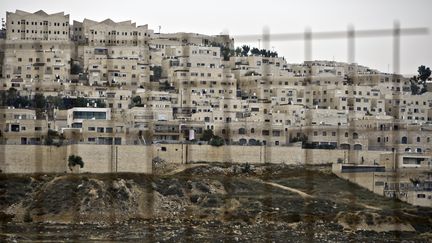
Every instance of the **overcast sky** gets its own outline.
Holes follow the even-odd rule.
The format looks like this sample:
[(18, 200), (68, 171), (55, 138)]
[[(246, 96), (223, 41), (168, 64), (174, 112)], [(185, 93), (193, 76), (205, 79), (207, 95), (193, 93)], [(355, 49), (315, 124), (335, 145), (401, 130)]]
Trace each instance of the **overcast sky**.
[[(102, 1), (74, 0), (0, 0), (0, 17), (5, 17), (5, 12), (17, 9), (33, 12), (41, 9), (49, 13), (64, 12), (70, 15), (70, 20), (77, 20), (81, 21), (85, 18), (101, 21), (109, 17), (115, 21), (132, 20), (139, 25), (148, 24), (151, 29), (158, 31), (158, 26), (161, 26), (161, 32), (191, 32), (207, 34), (213, 34), (228, 33), (232, 35), (255, 34), (262, 34), (263, 27), (267, 26), (271, 33), (283, 33), (302, 32), (308, 26), (314, 31), (325, 31), (346, 30), (348, 25), (353, 25), (357, 29), (375, 29), (392, 28), (395, 20), (399, 20), (402, 27), (426, 27), (432, 30), (432, 0), (347, 0), (307, 1), (303, 0), (293, 1), (282, 0), (250, 1), (221, 0), (217, 1), (192, 0), (188, 1), (168, 1), (164, 0), (150, 1), (136, 1), (128, 0), (114, 1), (106, 0)], [(392, 37), (356, 39), (356, 62), (383, 71), (393, 71), (392, 42)], [(401, 72), (405, 74), (415, 74), (419, 65), (432, 66), (432, 34), (418, 36), (409, 36), (401, 38)], [(322, 40), (313, 42), (312, 59), (326, 60), (347, 61), (347, 40)], [(304, 58), (304, 46), (302, 41), (288, 42), (278, 42), (270, 42), (270, 46), (291, 63), (302, 62)], [(258, 47), (258, 40), (250, 44)]]

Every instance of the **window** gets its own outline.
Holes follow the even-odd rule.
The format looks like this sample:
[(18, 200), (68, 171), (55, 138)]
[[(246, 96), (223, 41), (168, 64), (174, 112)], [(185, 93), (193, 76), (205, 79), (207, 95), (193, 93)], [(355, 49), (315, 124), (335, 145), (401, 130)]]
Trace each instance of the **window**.
[(246, 134), (246, 129), (244, 128), (240, 128), (238, 131), (238, 133), (244, 135), (242, 134)]
[(96, 130), (95, 127), (88, 127), (88, 131), (95, 131)]

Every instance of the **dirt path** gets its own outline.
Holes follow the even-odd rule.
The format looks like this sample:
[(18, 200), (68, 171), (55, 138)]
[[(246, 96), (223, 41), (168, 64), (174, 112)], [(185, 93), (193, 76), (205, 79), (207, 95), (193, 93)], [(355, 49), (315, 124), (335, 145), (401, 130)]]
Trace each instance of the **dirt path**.
[(187, 169), (193, 168), (201, 166), (210, 166), (207, 164), (183, 164), (178, 166), (180, 167), (166, 173), (164, 174), (167, 175), (173, 175), (181, 172), (186, 170)]
[(304, 192), (297, 189), (285, 186), (272, 182), (261, 181), (262, 183), (275, 187), (288, 191), (293, 192), (298, 194), (302, 197), (306, 199), (306, 198), (309, 199), (314, 197)]
[[(299, 194), (302, 197), (306, 199), (314, 198), (315, 197), (311, 195), (297, 189), (285, 186), (277, 183), (269, 182), (262, 181), (262, 183), (269, 185), (285, 190)], [(377, 210), (382, 210), (381, 208), (369, 205), (362, 203), (356, 203), (359, 205), (364, 207), (368, 209)]]

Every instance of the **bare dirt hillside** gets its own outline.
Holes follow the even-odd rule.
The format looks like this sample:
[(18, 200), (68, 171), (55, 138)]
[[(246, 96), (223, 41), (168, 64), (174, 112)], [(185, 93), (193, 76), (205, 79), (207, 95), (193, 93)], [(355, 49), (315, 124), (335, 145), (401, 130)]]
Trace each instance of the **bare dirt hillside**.
[(426, 242), (432, 240), (432, 209), (414, 207), (401, 202), (381, 197), (332, 175), (327, 167), (295, 167), (283, 165), (265, 165), (261, 166), (222, 164), (189, 165), (183, 168), (166, 168), (160, 165), (156, 166), (157, 175), (128, 174), (0, 175), (0, 210), (1, 222), (0, 241), (40, 241), (87, 242), (186, 241), (233, 241), (318, 242), (327, 241), (358, 242), (370, 240), (392, 242), (407, 240)]

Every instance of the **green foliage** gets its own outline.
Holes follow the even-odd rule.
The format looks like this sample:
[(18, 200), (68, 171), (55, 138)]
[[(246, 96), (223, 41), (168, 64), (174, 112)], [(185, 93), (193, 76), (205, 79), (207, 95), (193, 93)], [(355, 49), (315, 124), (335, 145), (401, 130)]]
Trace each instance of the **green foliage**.
[(420, 180), (417, 178), (410, 178), (410, 182), (415, 186), (418, 186), (416, 185), (420, 184)]
[(201, 138), (202, 141), (210, 141), (214, 136), (213, 130), (209, 129), (205, 130), (204, 131)]
[(251, 54), (256, 56), (259, 55), (260, 55), (260, 50), (257, 48), (255, 47), (251, 49)]
[(36, 109), (38, 114), (42, 114), (46, 111), (50, 112), (53, 108), (64, 109), (69, 109), (75, 107), (87, 107), (87, 104), (93, 105), (94, 104), (101, 108), (106, 107), (105, 103), (100, 100), (96, 100), (88, 99), (80, 97), (75, 99), (76, 98), (63, 98), (56, 96), (49, 96), (45, 98), (42, 94), (35, 94), (32, 100), (24, 96), (20, 96), (17, 90), (11, 87), (8, 91), (0, 91), (0, 106), (12, 106), (16, 108), (21, 108)]
[(172, 86), (170, 84), (168, 81), (169, 80), (165, 80), (164, 82), (160, 84), (160, 87), (161, 91), (167, 91), (174, 90), (176, 89)]
[(422, 65), (418, 67), (418, 76), (415, 76), (410, 79), (412, 96), (413, 95), (420, 95), (427, 92), (427, 86), (426, 82), (429, 78), (431, 75), (431, 71), (429, 67), (424, 67), (426, 66)]
[(418, 79), (423, 80), (421, 81), (426, 81), (431, 75), (431, 71), (429, 67), (424, 67), (426, 66), (422, 65), (418, 67)]
[(162, 67), (160, 66), (154, 66), (153, 68), (152, 66), (153, 73), (151, 81), (155, 81), (156, 82), (160, 80), (162, 76)]
[(235, 50), (235, 52), (236, 56), (240, 56), (242, 52), (242, 49), (239, 47), (238, 46)]
[(77, 165), (79, 165), (81, 169), (82, 168), (84, 167), (84, 163), (81, 157), (80, 156), (70, 155), (68, 158), (68, 166), (70, 170)]
[(49, 136), (48, 135), (45, 139), (45, 145), (51, 146), (52, 144), (53, 146), (54, 141), (53, 143), (53, 138)]
[(231, 56), (234, 56), (234, 50), (230, 49), (230, 48), (225, 46), (221, 46), (221, 54), (223, 57), (224, 62), (229, 60)]
[(234, 56), (236, 52), (237, 51), (229, 48), (229, 47), (219, 43), (213, 42), (209, 44), (211, 45), (209, 46), (216, 47), (220, 47), (220, 51), (221, 55), (222, 56), (224, 61), (229, 61), (230, 57)]
[(241, 172), (244, 173), (248, 174), (252, 172), (253, 172), (252, 167), (249, 163), (245, 162), (247, 163), (242, 164), (241, 167)]
[(132, 104), (131, 102), (131, 107), (140, 106), (142, 103), (141, 97), (140, 96), (136, 96), (132, 98), (131, 100)]
[[(61, 146), (63, 143), (64, 137), (63, 135), (58, 133), (57, 131), (49, 129), (47, 133), (47, 137), (45, 139), (45, 145), (51, 146), (52, 145)], [(54, 139), (58, 140), (55, 143)]]
[(292, 138), (290, 141), (290, 143), (302, 142), (303, 144), (307, 142), (308, 141), (308, 137), (304, 134), (300, 134), (300, 136)]
[(77, 74), (83, 73), (83, 69), (80, 65), (76, 64), (71, 64), (71, 71), (70, 71), (72, 75), (79, 75)]
[(269, 51), (271, 50), (261, 49), (261, 50), (257, 48), (256, 49), (255, 47), (251, 49), (251, 55), (257, 56), (270, 57), (278, 57), (278, 53), (277, 52)]
[(31, 100), (29, 98), (22, 96), (19, 95), (18, 91), (14, 88), (10, 88), (9, 90), (5, 91), (0, 91), (0, 106), (12, 106), (18, 108), (27, 108), (31, 106), (32, 104)]
[(220, 146), (224, 145), (225, 142), (224, 142), (223, 138), (222, 138), (218, 136), (214, 136), (210, 141), (210, 145), (219, 147)]
[(248, 56), (249, 50), (250, 52), (250, 47), (246, 45), (243, 45), (242, 48), (242, 53), (241, 51), (242, 56)]
[(43, 94), (35, 94), (33, 100), (33, 107), (39, 109), (44, 109), (46, 106), (47, 102)]

